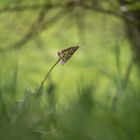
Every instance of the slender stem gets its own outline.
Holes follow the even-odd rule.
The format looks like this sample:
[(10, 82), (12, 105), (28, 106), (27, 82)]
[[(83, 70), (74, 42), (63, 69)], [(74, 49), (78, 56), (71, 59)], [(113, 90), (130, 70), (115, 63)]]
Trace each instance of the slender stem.
[(44, 84), (51, 72), (55, 66), (59, 63), (60, 59), (59, 58), (51, 68), (47, 74), (42, 82), (42, 84)]
[(39, 87), (38, 91), (42, 88), (45, 82), (49, 76), (54, 67), (59, 63), (60, 59), (60, 57), (54, 64), (48, 72), (41, 83), (40, 87)]

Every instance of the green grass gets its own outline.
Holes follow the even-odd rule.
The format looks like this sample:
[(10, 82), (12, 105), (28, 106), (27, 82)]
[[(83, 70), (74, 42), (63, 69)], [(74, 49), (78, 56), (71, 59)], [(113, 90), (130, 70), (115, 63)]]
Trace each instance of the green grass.
[[(139, 130), (140, 132), (140, 111), (139, 97), (140, 99), (139, 86), (138, 69), (134, 65), (126, 86), (123, 85), (127, 68), (131, 60), (131, 53), (130, 46), (123, 32), (123, 26), (121, 22), (115, 18), (110, 17), (95, 13), (85, 12), (85, 22), (83, 28), (78, 28), (76, 17), (71, 14), (65, 16), (55, 24), (24, 45), (20, 52), (16, 51), (0, 54), (0, 136), (0, 140), (19, 140), (102, 140), (140, 140)], [(1, 32), (0, 39), (2, 48), (13, 44), (28, 31), (29, 27), (36, 16), (36, 13), (28, 12), (17, 15), (12, 15), (9, 19), (4, 15), (0, 15), (1, 22), (0, 25)], [(42, 80), (54, 62), (58, 59), (57, 52), (63, 49), (77, 44), (81, 46), (71, 59), (63, 66), (59, 63), (52, 72), (44, 87), (38, 96), (34, 96)], [(55, 13), (49, 13), (49, 16), (53, 16)]]

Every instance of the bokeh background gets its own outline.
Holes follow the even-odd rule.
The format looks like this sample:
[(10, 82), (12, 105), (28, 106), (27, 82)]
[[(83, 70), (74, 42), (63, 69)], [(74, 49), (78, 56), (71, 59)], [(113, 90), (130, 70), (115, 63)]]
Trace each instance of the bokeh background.
[[(0, 92), (0, 140), (14, 139), (27, 140), (90, 140), (140, 140), (140, 88), (139, 84), (140, 80), (140, 74), (139, 70), (140, 60), (140, 0), (63, 0), (0, 0)], [(80, 47), (65, 65), (58, 64), (51, 73), (44, 86), (38, 91), (42, 80), (52, 66), (58, 59), (57, 53), (64, 49), (78, 44)]]

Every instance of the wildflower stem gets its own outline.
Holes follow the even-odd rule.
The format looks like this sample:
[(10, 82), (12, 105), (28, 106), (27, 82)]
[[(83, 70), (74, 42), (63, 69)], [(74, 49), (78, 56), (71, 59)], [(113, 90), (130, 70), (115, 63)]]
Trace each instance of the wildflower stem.
[(49, 76), (54, 67), (59, 63), (60, 59), (60, 57), (54, 64), (48, 72), (41, 83), (40, 87), (39, 87), (38, 91), (40, 91), (40, 90), (43, 86), (45, 82)]
[(42, 80), (42, 84), (44, 84), (51, 72), (55, 66), (59, 63), (60, 59), (58, 59), (54, 64), (46, 75), (43, 81)]

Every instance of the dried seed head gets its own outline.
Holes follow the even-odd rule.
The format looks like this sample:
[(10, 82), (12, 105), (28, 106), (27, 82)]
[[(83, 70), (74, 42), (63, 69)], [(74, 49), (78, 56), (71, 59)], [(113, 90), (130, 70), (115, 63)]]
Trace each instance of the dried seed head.
[(61, 64), (65, 64), (71, 57), (74, 53), (79, 47), (80, 46), (72, 46), (74, 47), (70, 47), (66, 49), (64, 49), (60, 52), (58, 52), (58, 55), (60, 59)]

